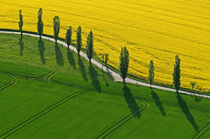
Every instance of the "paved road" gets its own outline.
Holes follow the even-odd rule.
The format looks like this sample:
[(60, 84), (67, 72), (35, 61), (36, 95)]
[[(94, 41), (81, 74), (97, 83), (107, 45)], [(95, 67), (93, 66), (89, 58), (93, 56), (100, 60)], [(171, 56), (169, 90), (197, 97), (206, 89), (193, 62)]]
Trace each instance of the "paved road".
[[(122, 80), (119, 74), (108, 68), (103, 66), (103, 70), (107, 72), (111, 75), (112, 75), (115, 81), (122, 82)], [(149, 87), (150, 85), (147, 83), (142, 82), (129, 78), (127, 78), (126, 81), (128, 83), (130, 83), (143, 86)], [(210, 98), (210, 96), (201, 94), (179, 90), (179, 93), (190, 95), (192, 95), (206, 98)], [(156, 85), (152, 85), (152, 88), (154, 88), (158, 89), (172, 92), (176, 92), (176, 90), (174, 89), (161, 86)], [(91, 60), (93, 64), (102, 69), (102, 64), (99, 62), (93, 59)], [(0, 31), (0, 33), (15, 34), (20, 34), (19, 32), (7, 31)], [(55, 42), (56, 41), (52, 38), (46, 36), (42, 36), (42, 38), (47, 40)], [(35, 37), (39, 37), (39, 35), (32, 34), (28, 33), (23, 33), (23, 35), (25, 35)], [(88, 59), (86, 54), (82, 52), (80, 52), (80, 56), (84, 57), (87, 61)], [(62, 41), (58, 40), (58, 43), (66, 47), (67, 47), (66, 43)], [(71, 46), (70, 45), (70, 49), (77, 53), (77, 51), (75, 47)]]

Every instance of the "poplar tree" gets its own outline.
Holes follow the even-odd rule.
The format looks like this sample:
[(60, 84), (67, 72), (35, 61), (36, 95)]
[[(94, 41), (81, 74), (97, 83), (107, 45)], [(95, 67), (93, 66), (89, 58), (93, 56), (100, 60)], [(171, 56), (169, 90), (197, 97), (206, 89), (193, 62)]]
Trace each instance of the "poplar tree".
[(196, 82), (190, 82), (190, 83), (192, 87), (192, 91), (194, 91), (194, 87), (196, 86)]
[(80, 54), (82, 43), (82, 41), (81, 30), (82, 32), (81, 27), (80, 25), (77, 30), (77, 40), (76, 38), (77, 42), (77, 46), (76, 44), (77, 48), (78, 56)]
[(38, 18), (37, 27), (38, 33), (40, 37), (40, 41), (41, 39), (41, 37), (43, 33), (43, 29), (44, 25), (42, 19), (42, 8), (40, 8), (38, 12)]
[(21, 37), (23, 34), (23, 29), (22, 31), (23, 25), (23, 19), (22, 10), (19, 10), (19, 30), (21, 33)]
[(53, 19), (53, 24), (54, 34), (55, 42), (57, 45), (58, 36), (59, 38), (60, 24), (60, 20), (59, 16), (55, 16)]
[(150, 61), (149, 72), (148, 78), (150, 85), (150, 89), (151, 87), (152, 82), (153, 84), (154, 76), (154, 64), (153, 60)]
[(105, 58), (104, 61), (106, 67), (109, 59), (109, 54), (105, 54), (104, 56)]
[(173, 83), (177, 93), (178, 93), (178, 91), (180, 87), (181, 83), (180, 78), (181, 69), (180, 71), (180, 63), (181, 61), (178, 55), (176, 55), (175, 58), (174, 70), (173, 75)]
[(68, 47), (71, 45), (72, 39), (72, 30), (71, 26), (67, 29), (66, 36), (66, 43)]
[(93, 50), (93, 34), (91, 30), (87, 38), (87, 42), (86, 49), (87, 56), (89, 60), (90, 64), (91, 62), (91, 60), (93, 56), (94, 51)]
[[(102, 54), (102, 59), (105, 65), (106, 67), (109, 59), (109, 54)], [(102, 70), (103, 68), (103, 63), (102, 65)]]
[(120, 58), (120, 65), (119, 66), (120, 70), (120, 74), (123, 80), (123, 83), (125, 83), (125, 79), (127, 78), (128, 69), (129, 65), (129, 53), (126, 47), (122, 47), (121, 49)]

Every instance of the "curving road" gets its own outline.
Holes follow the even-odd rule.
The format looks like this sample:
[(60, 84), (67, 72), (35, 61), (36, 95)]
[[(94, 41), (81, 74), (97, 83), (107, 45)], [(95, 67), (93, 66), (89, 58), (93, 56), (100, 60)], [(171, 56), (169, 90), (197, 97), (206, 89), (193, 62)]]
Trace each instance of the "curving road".
[[(115, 81), (122, 82), (122, 79), (119, 74), (110, 69), (106, 67), (104, 68), (103, 69), (103, 70), (109, 73), (113, 77)], [(129, 83), (143, 86), (150, 87), (150, 84), (138, 81), (130, 78), (126, 78), (126, 83)], [(179, 90), (179, 93), (188, 95), (192, 95), (201, 97), (206, 98), (210, 98), (210, 96), (208, 95), (199, 94), (191, 92), (190, 92)], [(152, 88), (168, 91), (172, 92), (176, 92), (176, 90), (174, 89), (161, 86), (156, 85), (152, 85)], [(93, 59), (90, 61), (95, 65), (100, 68), (102, 68), (102, 64), (99, 62)], [(8, 31), (0, 31), (0, 33), (13, 34), (20, 34), (20, 32)], [(45, 36), (42, 36), (42, 38), (50, 41), (55, 42), (55, 40), (53, 38)], [(29, 33), (23, 33), (23, 35), (25, 35), (34, 37), (38, 37), (40, 36), (35, 34)], [(83, 57), (87, 60), (88, 60), (87, 56), (84, 52), (80, 52), (80, 55)], [(58, 43), (66, 47), (67, 47), (66, 43), (63, 41), (58, 40)], [(72, 50), (77, 53), (77, 51), (75, 47), (72, 46), (68, 47)]]

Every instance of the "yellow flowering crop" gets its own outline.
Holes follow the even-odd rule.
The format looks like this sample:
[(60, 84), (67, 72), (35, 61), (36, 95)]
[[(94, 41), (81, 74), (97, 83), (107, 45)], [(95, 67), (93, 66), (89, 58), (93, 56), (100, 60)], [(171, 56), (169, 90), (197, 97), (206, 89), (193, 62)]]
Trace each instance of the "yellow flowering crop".
[(18, 29), (18, 13), (19, 9), (22, 9), (24, 23), (23, 30), (32, 31), (37, 31), (37, 13), (39, 8), (43, 8), (44, 33), (52, 35), (53, 33), (53, 29), (52, 25), (54, 16), (59, 16), (61, 20), (61, 28), (60, 37), (65, 38), (66, 29), (71, 25), (74, 30), (74, 40), (78, 25), (82, 25), (83, 37), (83, 47), (85, 47), (87, 33), (91, 30), (93, 30), (94, 36), (94, 48), (97, 55), (102, 54), (109, 53), (109, 64), (118, 69), (119, 61), (119, 55), (121, 47), (126, 45), (130, 53), (130, 66), (129, 73), (142, 78), (147, 78), (149, 61), (154, 59), (155, 69), (155, 82), (167, 84), (172, 84), (172, 77), (175, 55), (179, 55), (180, 59), (181, 59), (182, 87), (191, 88), (190, 82), (195, 82), (202, 87), (205, 91), (210, 91), (210, 0), (204, 0), (200, 1), (196, 0), (1, 0), (0, 5), (1, 9), (0, 16), (0, 28)]

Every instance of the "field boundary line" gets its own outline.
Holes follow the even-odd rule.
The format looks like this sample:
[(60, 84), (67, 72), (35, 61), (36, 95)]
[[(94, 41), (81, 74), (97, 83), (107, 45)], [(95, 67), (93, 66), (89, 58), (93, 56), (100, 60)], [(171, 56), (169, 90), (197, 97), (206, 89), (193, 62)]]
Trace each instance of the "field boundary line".
[(0, 70), (0, 73), (4, 73), (13, 75), (14, 76), (18, 76), (22, 78), (30, 78), (28, 79), (35, 78), (42, 78), (48, 74), (49, 74), (50, 70), (49, 73), (48, 71), (46, 75), (46, 73), (41, 75), (31, 74), (33, 73), (26, 74), (24, 73), (20, 74), (22, 73), (10, 72), (4, 70)]
[[(116, 72), (107, 67), (106, 68), (102, 68), (102, 64), (94, 59), (92, 59), (91, 62), (92, 63), (99, 68), (107, 72), (113, 77), (115, 81), (119, 82), (123, 82), (123, 81), (120, 75)], [(150, 84), (148, 83), (143, 82), (135, 80), (136, 79), (126, 78), (126, 83), (129, 83), (138, 85), (148, 87), (150, 87)], [(197, 93), (191, 92), (180, 90), (179, 91), (180, 94), (184, 94), (188, 95), (201, 97), (210, 99), (210, 95), (199, 94)], [(172, 88), (165, 87), (157, 85), (152, 85), (152, 89), (153, 88), (166, 91), (172, 92), (176, 92), (176, 90)], [(14, 31), (0, 31), (0, 33), (13, 34), (20, 34), (20, 32)], [(39, 38), (39, 35), (31, 33), (23, 33), (23, 35)], [(47, 40), (50, 41), (55, 42), (54, 38), (46, 36), (42, 36), (42, 38)], [(68, 47), (66, 43), (64, 41), (58, 40), (57, 43), (65, 47)], [(84, 52), (81, 51), (80, 54), (84, 59), (89, 60), (87, 56)], [(76, 53), (77, 53), (77, 49), (73, 46), (69, 46), (69, 50), (70, 49)]]
[(0, 87), (0, 91), (11, 86), (15, 84), (17, 80), (15, 76), (9, 73), (3, 72), (5, 73), (1, 73), (7, 75), (11, 80), (11, 81), (1, 86)]
[[(20, 77), (21, 79), (19, 80), (29, 80), (27, 79), (35, 80), (43, 82), (47, 82), (52, 83), (59, 85), (62, 85), (68, 87), (77, 87), (76, 85), (60, 81), (53, 79), (53, 75), (54, 76), (56, 72), (55, 71), (51, 71), (44, 75), (35, 77), (34, 76), (26, 75), (22, 75), (13, 73), (5, 72), (0, 71), (0, 73), (8, 74), (8, 77), (10, 74), (12, 78), (13, 77), (16, 79), (15, 77)], [(90, 87), (86, 87), (88, 88), (85, 88), (85, 90), (92, 91), (96, 91), (96, 90)], [(90, 83), (88, 86), (89, 86), (92, 84)], [(1, 91), (1, 86), (0, 89)]]
[(208, 132), (209, 129), (210, 131), (210, 122), (209, 122), (203, 126), (199, 131), (199, 132), (195, 134), (192, 138), (192, 139), (196, 139), (201, 137), (202, 136), (207, 132)]
[(43, 79), (44, 81), (48, 81), (54, 76), (56, 72), (55, 71), (51, 71), (46, 75), (44, 75)]
[(130, 120), (135, 117), (135, 114), (139, 112), (142, 112), (147, 106), (147, 102), (144, 100), (138, 97), (135, 97), (135, 99), (140, 101), (141, 103), (141, 105), (139, 109), (134, 113), (132, 113), (132, 112), (128, 114), (128, 115), (124, 117), (120, 120), (111, 126), (96, 137), (98, 139), (98, 138), (102, 138), (102, 139), (104, 138), (119, 128), (125, 124)]
[(43, 116), (51, 111), (65, 103), (83, 93), (79, 91), (76, 92), (65, 97), (51, 105), (46, 108), (38, 113), (37, 113), (31, 117), (24, 121), (12, 128), (1, 135), (0, 136), (1, 137), (4, 139), (13, 134), (19, 130), (23, 128), (31, 123), (37, 119)]
[[(53, 79), (49, 80), (53, 83), (58, 84), (56, 85), (61, 85), (69, 87), (81, 87), (73, 84), (72, 84), (60, 81)], [(90, 91), (98, 91), (95, 89), (90, 87), (86, 87), (85, 90)], [(93, 83), (89, 83), (88, 86), (91, 86), (92, 84)]]

